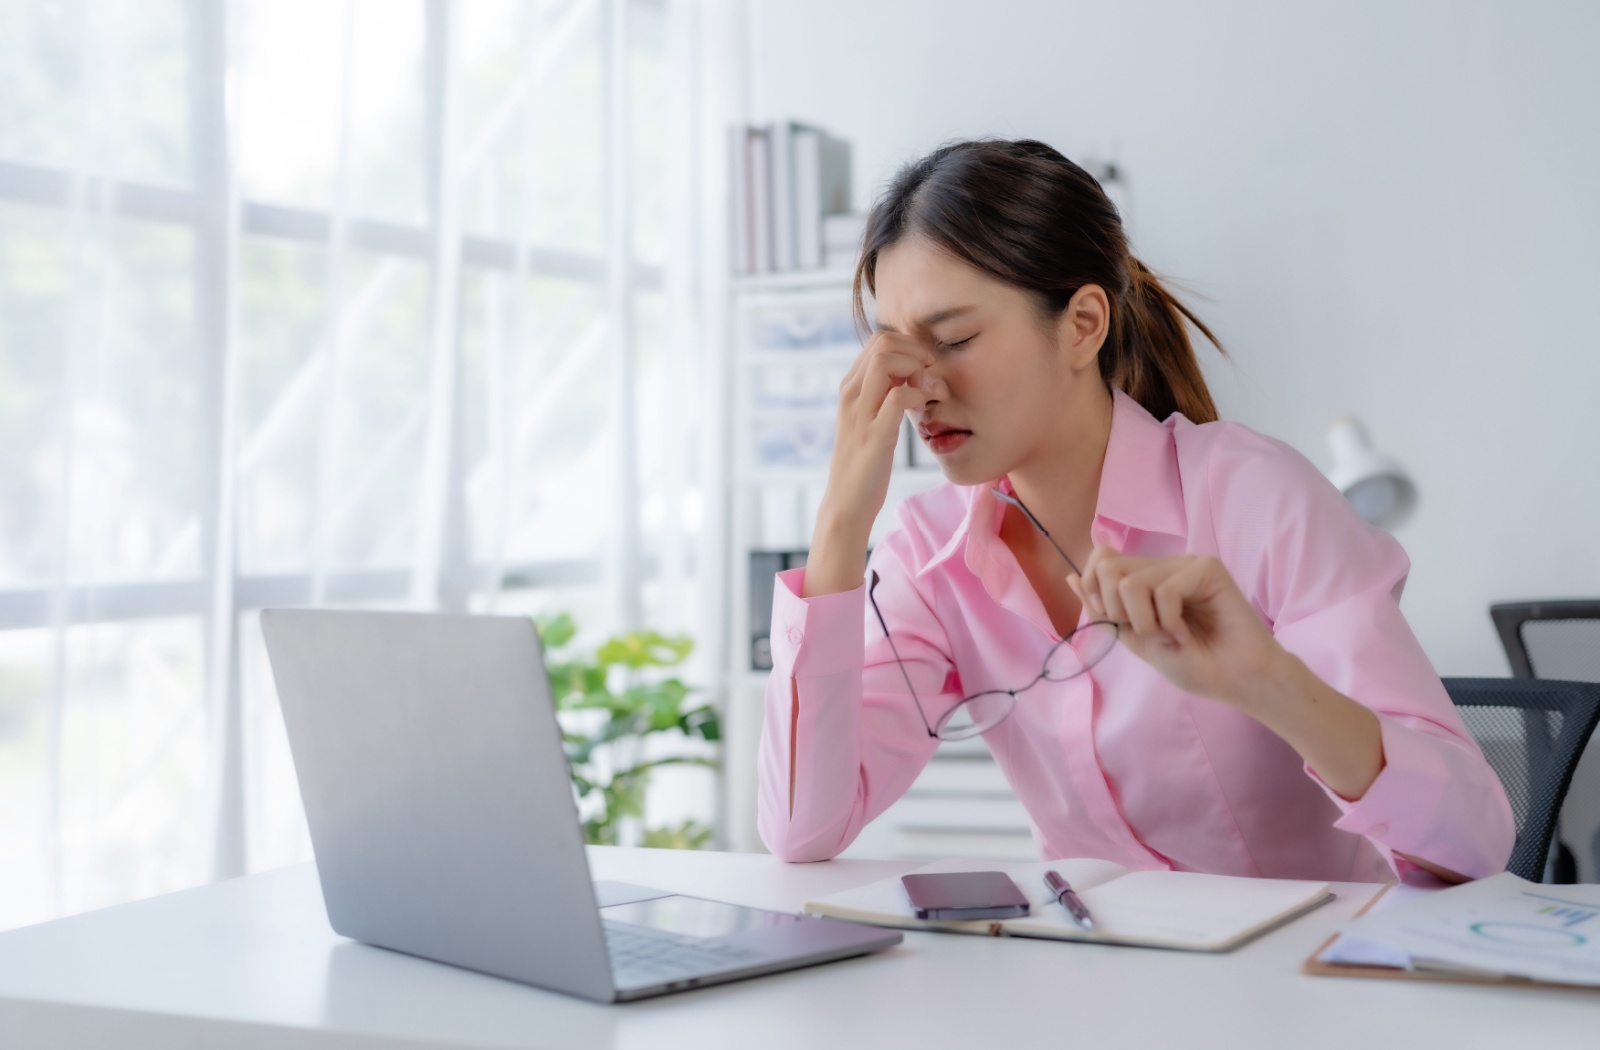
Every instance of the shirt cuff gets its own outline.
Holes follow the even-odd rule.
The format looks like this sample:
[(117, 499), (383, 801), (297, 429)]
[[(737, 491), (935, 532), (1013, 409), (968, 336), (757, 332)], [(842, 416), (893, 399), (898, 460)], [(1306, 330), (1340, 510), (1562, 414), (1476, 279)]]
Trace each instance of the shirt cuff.
[(865, 585), (843, 592), (803, 599), (805, 567), (800, 567), (777, 574), (771, 622), (770, 640), (774, 671), (797, 678), (813, 678), (862, 667), (865, 657), (864, 623)]
[(1306, 771), (1342, 812), (1333, 827), (1369, 838), (1399, 874), (1415, 866), (1393, 854), (1399, 850), (1475, 879), (1504, 869), (1504, 856), (1494, 859), (1499, 849), (1493, 831), (1501, 822), (1491, 819), (1477, 804), (1493, 806), (1492, 791), (1479, 792), (1463, 780), (1449, 753), (1454, 744), (1400, 724), (1390, 716), (1378, 714), (1385, 765), (1360, 799), (1349, 801), (1327, 786), (1307, 764)]

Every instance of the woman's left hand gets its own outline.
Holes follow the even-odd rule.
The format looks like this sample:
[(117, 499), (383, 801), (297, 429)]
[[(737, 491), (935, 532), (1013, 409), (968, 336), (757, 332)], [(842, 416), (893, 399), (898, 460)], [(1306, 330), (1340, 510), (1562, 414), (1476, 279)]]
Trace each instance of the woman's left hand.
[(1094, 549), (1080, 577), (1071, 574), (1066, 580), (1094, 617), (1118, 623), (1120, 642), (1184, 691), (1246, 709), (1252, 696), (1281, 669), (1287, 655), (1221, 562), (1213, 557), (1188, 555), (1163, 558), (1128, 557), (1102, 545)]

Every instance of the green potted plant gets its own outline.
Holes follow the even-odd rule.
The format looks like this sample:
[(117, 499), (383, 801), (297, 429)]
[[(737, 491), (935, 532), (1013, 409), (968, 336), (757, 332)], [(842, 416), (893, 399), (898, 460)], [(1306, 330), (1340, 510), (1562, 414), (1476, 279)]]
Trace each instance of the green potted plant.
[[(694, 647), (687, 636), (667, 636), (650, 629), (609, 637), (593, 653), (567, 652), (578, 630), (570, 615), (560, 614), (535, 620), (542, 640), (585, 835), (588, 843), (615, 845), (632, 836), (620, 834), (629, 823), (642, 824), (652, 771), (671, 764), (717, 768), (716, 758), (690, 753), (662, 754), (647, 741), (669, 739), (720, 741), (718, 712), (707, 704), (691, 702), (695, 691), (667, 671), (683, 663)], [(646, 846), (699, 849), (710, 845), (713, 829), (693, 819), (674, 826), (643, 829), (637, 843)]]

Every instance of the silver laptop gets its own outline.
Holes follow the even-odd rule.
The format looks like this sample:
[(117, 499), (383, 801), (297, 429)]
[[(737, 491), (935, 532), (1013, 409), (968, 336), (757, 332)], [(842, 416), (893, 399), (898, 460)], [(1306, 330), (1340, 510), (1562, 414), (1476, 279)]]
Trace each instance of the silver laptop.
[(632, 1000), (865, 954), (900, 942), (899, 932), (839, 921), (756, 909), (620, 883), (592, 882), (539, 640), (532, 621), (523, 618), (316, 610), (265, 610), (261, 618), (331, 925), (341, 936), (603, 1002)]

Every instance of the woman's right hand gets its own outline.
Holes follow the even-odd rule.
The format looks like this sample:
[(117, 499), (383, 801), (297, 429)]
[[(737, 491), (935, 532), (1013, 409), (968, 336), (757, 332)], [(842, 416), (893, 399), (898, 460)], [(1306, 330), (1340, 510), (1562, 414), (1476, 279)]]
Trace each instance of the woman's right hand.
[(902, 420), (907, 411), (921, 411), (928, 399), (927, 369), (935, 363), (931, 347), (916, 338), (893, 332), (874, 332), (840, 385), (836, 434), (826, 491), (823, 496), (805, 576), (805, 596), (840, 592), (860, 586), (870, 528), (885, 502)]

